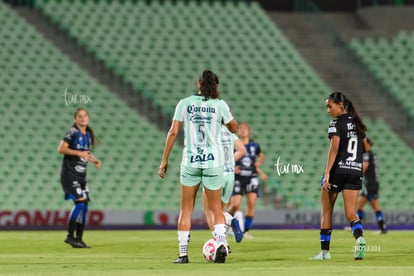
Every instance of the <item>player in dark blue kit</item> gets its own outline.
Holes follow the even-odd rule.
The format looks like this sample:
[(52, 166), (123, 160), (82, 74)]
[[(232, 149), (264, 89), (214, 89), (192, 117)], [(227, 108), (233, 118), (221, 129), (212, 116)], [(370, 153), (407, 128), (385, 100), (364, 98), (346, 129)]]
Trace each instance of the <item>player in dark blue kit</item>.
[(362, 221), (365, 216), (363, 209), (365, 204), (369, 201), (372, 208), (375, 212), (377, 223), (380, 229), (380, 233), (384, 234), (387, 233), (386, 225), (384, 220), (384, 216), (381, 210), (379, 202), (379, 186), (376, 157), (375, 153), (370, 149), (373, 145), (372, 139), (368, 138), (368, 146), (367, 151), (364, 155), (363, 169), (364, 171), (364, 187), (362, 192), (359, 198), (358, 205), (358, 209), (357, 213), (359, 217)]
[(317, 255), (311, 258), (315, 260), (328, 260), (332, 258), (329, 252), (332, 229), (332, 216), (335, 202), (339, 193), (342, 192), (344, 204), (345, 215), (349, 222), (354, 236), (356, 240), (354, 255), (354, 260), (361, 260), (364, 258), (366, 243), (363, 237), (363, 227), (356, 212), (359, 191), (362, 187), (363, 165), (363, 153), (367, 147), (367, 139), (365, 135), (367, 129), (354, 107), (351, 101), (344, 96), (341, 92), (336, 92), (329, 95), (326, 101), (327, 112), (334, 118), (330, 123), (328, 130), (328, 136), (330, 140), (330, 148), (328, 152), (327, 161), (323, 178), (321, 182), (321, 226), (320, 230), (321, 252)]
[(240, 159), (236, 162), (235, 173), (235, 182), (233, 190), (233, 194), (228, 209), (229, 213), (239, 220), (240, 227), (243, 225), (241, 206), (242, 195), (246, 195), (247, 201), (247, 208), (243, 227), (241, 227), (244, 233), (244, 237), (248, 239), (253, 237), (247, 232), (251, 229), (255, 212), (255, 205), (257, 200), (259, 189), (259, 181), (258, 176), (260, 176), (263, 181), (266, 181), (267, 175), (261, 171), (260, 167), (261, 167), (264, 161), (264, 155), (261, 150), (260, 145), (250, 138), (250, 126), (246, 123), (240, 123), (238, 133), (240, 139), (245, 146), (247, 153)]
[(66, 200), (73, 200), (74, 206), (70, 214), (68, 225), (68, 233), (65, 242), (76, 248), (88, 248), (82, 238), (85, 226), (88, 211), (89, 193), (86, 177), (87, 173), (86, 168), (88, 162), (94, 163), (97, 168), (100, 169), (101, 162), (92, 155), (91, 150), (95, 144), (96, 138), (92, 129), (88, 126), (89, 120), (89, 116), (87, 112), (84, 108), (78, 108), (74, 114), (74, 123), (61, 141), (58, 148), (58, 152), (64, 155), (61, 171), (61, 182)]

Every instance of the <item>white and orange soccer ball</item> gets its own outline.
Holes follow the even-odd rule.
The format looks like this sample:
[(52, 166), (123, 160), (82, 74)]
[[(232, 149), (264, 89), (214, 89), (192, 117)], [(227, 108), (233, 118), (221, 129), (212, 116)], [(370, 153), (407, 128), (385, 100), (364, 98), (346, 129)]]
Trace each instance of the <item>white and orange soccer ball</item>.
[(211, 238), (204, 243), (202, 251), (203, 253), (204, 258), (209, 262), (214, 262), (215, 260), (217, 247), (217, 243), (215, 239), (213, 238)]

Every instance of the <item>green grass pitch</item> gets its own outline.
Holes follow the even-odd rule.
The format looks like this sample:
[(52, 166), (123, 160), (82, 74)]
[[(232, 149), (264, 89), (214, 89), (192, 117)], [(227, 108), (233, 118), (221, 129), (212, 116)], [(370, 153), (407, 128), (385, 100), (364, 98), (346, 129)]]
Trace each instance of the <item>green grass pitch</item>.
[(172, 230), (158, 231), (151, 230), (133, 231), (98, 231), (86, 230), (84, 240), (93, 247), (89, 249), (75, 249), (64, 243), (65, 231), (0, 231), (0, 275), (173, 275), (307, 275), (414, 275), (414, 231), (391, 231), (385, 235), (379, 235), (371, 231), (366, 231), (367, 248), (366, 257), (363, 261), (353, 261), (353, 252), (354, 240), (350, 231), (334, 230), (331, 245), (332, 261), (313, 261), (307, 259), (319, 252), (319, 230), (252, 230), (253, 240), (244, 240), (238, 245), (233, 238), (228, 237), (232, 251), (225, 264), (207, 263), (202, 256), (202, 244), (212, 236), (207, 230), (195, 230), (191, 232), (191, 238), (189, 256), (190, 264), (172, 264), (178, 253), (178, 246), (176, 231)]

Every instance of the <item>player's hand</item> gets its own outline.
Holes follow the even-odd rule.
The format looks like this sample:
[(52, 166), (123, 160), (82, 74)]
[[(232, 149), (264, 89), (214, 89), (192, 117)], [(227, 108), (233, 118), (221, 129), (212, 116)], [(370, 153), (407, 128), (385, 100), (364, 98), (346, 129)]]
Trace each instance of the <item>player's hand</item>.
[(240, 175), (240, 171), (241, 171), (239, 166), (235, 166), (234, 173), (238, 175), (239, 173)]
[(78, 156), (84, 160), (89, 161), (90, 161), (91, 155), (89, 151), (79, 151)]
[(99, 160), (95, 160), (95, 165), (97, 169), (100, 169), (101, 165), (101, 161)]
[(269, 179), (268, 178), (267, 174), (264, 173), (264, 172), (260, 172), (262, 173), (259, 173), (259, 175), (262, 181), (265, 182)]
[(325, 175), (323, 181), (323, 189), (327, 191), (330, 191), (331, 187), (330, 183), (329, 182), (329, 175)]
[(89, 152), (89, 156), (88, 161), (94, 163), (97, 169), (99, 169), (101, 166), (101, 161), (96, 158), (91, 152)]
[(162, 161), (160, 165), (158, 173), (161, 178), (165, 178), (168, 167), (168, 162), (166, 161)]
[(260, 178), (263, 182), (266, 182), (268, 178), (268, 176), (258, 167), (256, 167), (256, 170)]

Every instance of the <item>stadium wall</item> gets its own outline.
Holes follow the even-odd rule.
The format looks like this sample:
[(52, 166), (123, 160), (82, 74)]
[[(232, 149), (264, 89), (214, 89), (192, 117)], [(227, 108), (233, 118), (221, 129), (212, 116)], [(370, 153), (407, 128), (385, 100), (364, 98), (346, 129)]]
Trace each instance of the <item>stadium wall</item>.
[[(145, 211), (133, 210), (128, 211), (124, 210), (117, 211), (113, 210), (91, 210), (88, 216), (87, 223), (89, 229), (118, 229), (122, 230), (129, 229), (175, 229), (177, 220), (179, 215), (179, 211), (159, 210), (149, 210)], [(65, 229), (67, 220), (71, 211), (41, 210), (19, 210), (9, 211), (5, 210), (0, 212), (0, 230), (48, 230)], [(320, 210), (263, 210), (256, 212), (253, 229), (319, 229), (320, 217)], [(410, 210), (390, 211), (384, 212), (385, 218), (389, 229), (398, 229), (403, 230), (414, 229), (414, 211)], [(207, 229), (206, 221), (203, 211), (195, 211), (193, 215), (192, 224), (194, 229)], [(342, 210), (334, 212), (333, 219), (334, 228), (339, 229), (349, 226)], [(377, 229), (374, 213), (367, 211), (364, 225), (366, 229)]]

